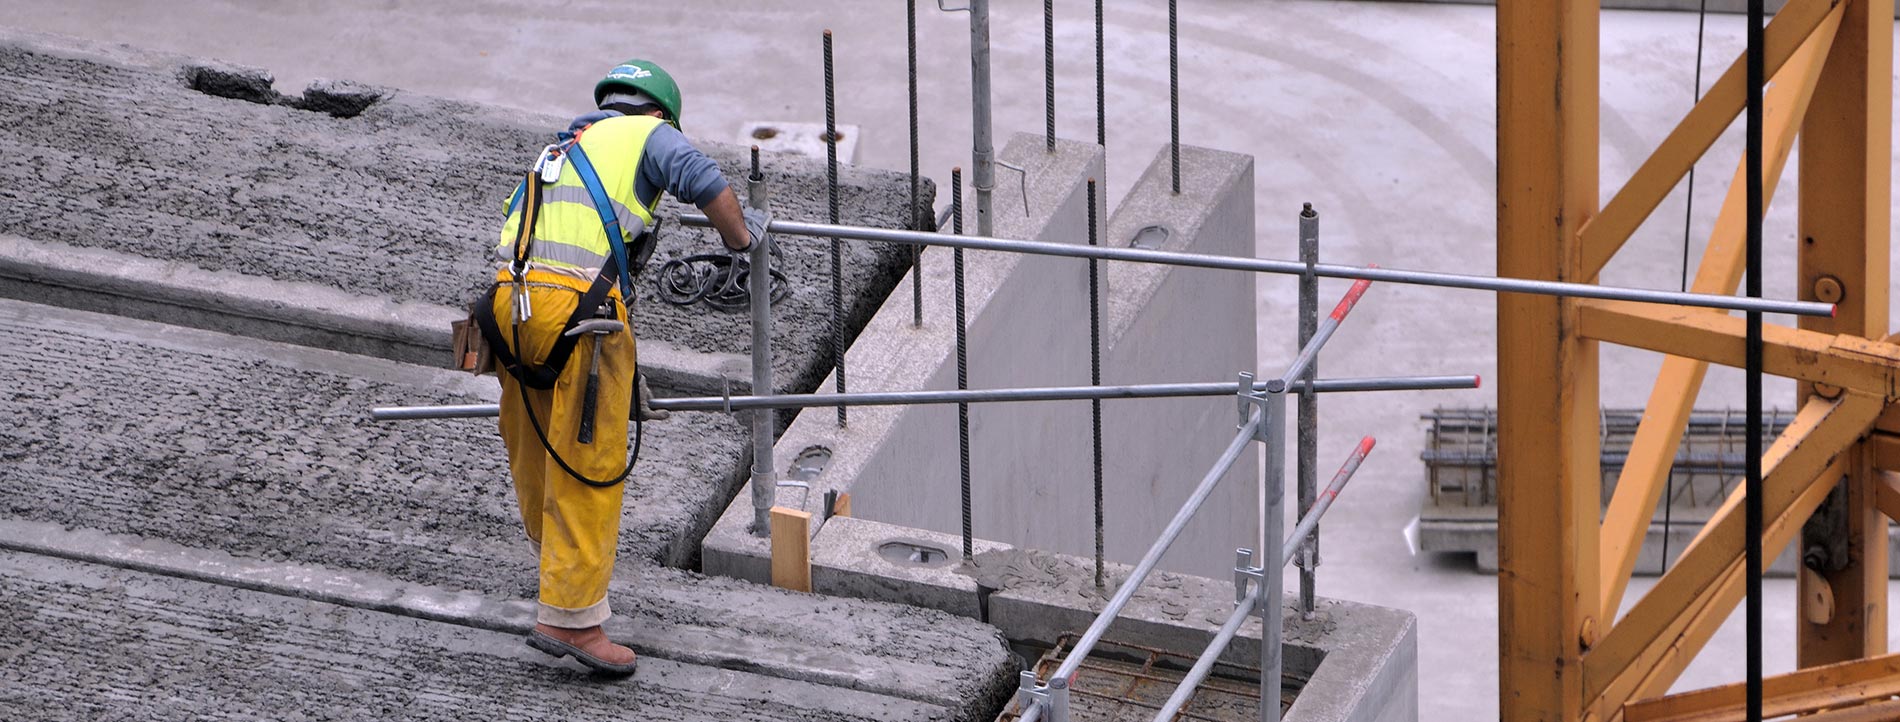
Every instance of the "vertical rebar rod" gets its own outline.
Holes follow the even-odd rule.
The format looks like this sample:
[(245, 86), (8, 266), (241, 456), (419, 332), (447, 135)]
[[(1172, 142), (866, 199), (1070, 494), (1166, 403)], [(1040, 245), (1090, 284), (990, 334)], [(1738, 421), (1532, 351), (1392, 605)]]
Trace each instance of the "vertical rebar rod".
[[(1311, 388), (1318, 375), (1319, 362), (1316, 358), (1307, 368), (1303, 377), (1307, 383), (1299, 393), (1297, 443), (1297, 503), (1303, 519), (1314, 506), (1317, 490), (1318, 396)], [(1316, 575), (1319, 536), (1316, 528), (1311, 537), (1304, 542), (1296, 559), (1300, 572), (1299, 607), (1302, 615), (1311, 615), (1315, 609)], [(1318, 329), (1318, 277), (1310, 270), (1299, 277), (1299, 347), (1304, 348)], [(1310, 269), (1317, 265), (1319, 248), (1319, 217), (1312, 205), (1307, 202), (1299, 215), (1299, 259)]]
[(1280, 718), (1282, 651), (1283, 576), (1280, 565), (1272, 563), (1282, 560), (1284, 555), (1284, 527), (1286, 399), (1283, 386), (1278, 392), (1271, 384), (1265, 396), (1264, 422), (1266, 451), (1266, 511), (1263, 522), (1265, 540), (1270, 544), (1258, 557), (1263, 571), (1261, 582), (1257, 586), (1256, 611), (1262, 615), (1262, 631), (1259, 654), (1260, 666), (1260, 719), (1264, 722), (1278, 722)]
[[(839, 224), (837, 136), (832, 32), (827, 29), (823, 34), (824, 89), (826, 122), (827, 176), (829, 219), (832, 224)], [(830, 257), (832, 282), (831, 341), (836, 380), (835, 391), (840, 394), (846, 393), (845, 326), (846, 320), (844, 310), (841, 253), (841, 240), (833, 235), (830, 239)], [(847, 408), (841, 405), (835, 408), (838, 427), (847, 426)]]
[[(909, 127), (911, 229), (920, 231), (925, 230), (923, 221), (925, 214), (920, 205), (919, 105), (918, 99), (917, 46), (917, 21), (916, 0), (907, 0), (908, 93)], [(919, 327), (923, 326), (923, 307), (921, 258), (922, 246), (912, 248), (913, 326)]]
[[(962, 554), (965, 561), (973, 559), (973, 532), (971, 468), (968, 403), (958, 403), (958, 412)], [(958, 390), (967, 390), (968, 384), (965, 292), (963, 248), (953, 249), (954, 311)], [(963, 231), (962, 170), (954, 167), (951, 174), (951, 215), (954, 234), (961, 235)]]
[(1169, 0), (1168, 7), (1169, 61), (1170, 114), (1170, 138), (1172, 181), (1172, 193), (1177, 194), (1181, 193), (1180, 173), (1178, 62), (1177, 0)]
[(1044, 32), (1045, 88), (1045, 119), (1046, 151), (1053, 153), (1055, 149), (1055, 66), (1053, 0), (1044, 0), (1043, 5)]
[[(1747, 412), (1745, 522), (1746, 608), (1746, 719), (1757, 722), (1763, 719), (1762, 652), (1762, 592), (1761, 581), (1763, 552), (1761, 538), (1763, 525), (1762, 432), (1763, 329), (1761, 312), (1747, 312), (1745, 361)], [(1762, 88), (1765, 78), (1763, 36), (1764, 0), (1748, 1), (1747, 55), (1746, 158), (1745, 163), (1747, 219), (1746, 256), (1747, 272), (1746, 295), (1753, 299), (1762, 296), (1762, 214), (1763, 209), (1762, 164)]]
[[(1097, 589), (1105, 588), (1105, 513), (1102, 414), (1101, 400), (1091, 400), (1092, 424), (1094, 525), (1095, 557), (1094, 579)], [(1102, 385), (1099, 287), (1098, 262), (1091, 258), (1088, 263), (1090, 332), (1091, 385)], [(1090, 178), (1087, 184), (1087, 205), (1088, 241), (1091, 246), (1099, 245), (1098, 232), (1098, 193), (1096, 179)]]
[(969, 0), (972, 66), (973, 160), (973, 186), (976, 193), (976, 211), (978, 235), (988, 237), (994, 236), (992, 212), (992, 195), (995, 185), (995, 163), (993, 143), (992, 100), (990, 57), (990, 27), (989, 0)]
[(1096, 94), (1096, 125), (1099, 146), (1106, 147), (1105, 96), (1104, 31), (1104, 0), (1094, 0)]
[[(770, 336), (773, 323), (770, 306), (771, 269), (770, 240), (768, 235), (752, 239), (748, 285), (752, 317), (751, 332), (752, 394), (763, 395), (774, 393)], [(754, 515), (752, 531), (759, 536), (769, 536), (770, 510), (776, 503), (776, 491), (774, 449), (774, 410), (757, 409), (749, 412), (753, 459), (751, 478)], [(760, 148), (755, 145), (750, 149), (751, 171), (748, 177), (748, 205), (763, 212), (769, 212), (769, 197), (760, 162)]]

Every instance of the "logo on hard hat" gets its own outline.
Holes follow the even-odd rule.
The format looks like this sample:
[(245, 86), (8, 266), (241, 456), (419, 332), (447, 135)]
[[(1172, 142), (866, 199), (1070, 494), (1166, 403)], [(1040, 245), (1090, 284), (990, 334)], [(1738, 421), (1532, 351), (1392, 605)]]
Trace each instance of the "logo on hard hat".
[(637, 66), (628, 65), (624, 65), (616, 68), (611, 72), (609, 77), (620, 79), (631, 79), (635, 80), (654, 76), (652, 72)]

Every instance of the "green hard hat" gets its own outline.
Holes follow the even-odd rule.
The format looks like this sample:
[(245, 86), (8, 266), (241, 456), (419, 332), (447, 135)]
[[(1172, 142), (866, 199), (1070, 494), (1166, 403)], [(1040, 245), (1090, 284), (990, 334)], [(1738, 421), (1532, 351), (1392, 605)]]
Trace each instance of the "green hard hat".
[(678, 86), (668, 73), (653, 62), (637, 58), (627, 60), (612, 69), (595, 87), (594, 98), (597, 107), (608, 94), (616, 91), (642, 93), (654, 99), (666, 113), (668, 122), (678, 129), (680, 125), (682, 102)]

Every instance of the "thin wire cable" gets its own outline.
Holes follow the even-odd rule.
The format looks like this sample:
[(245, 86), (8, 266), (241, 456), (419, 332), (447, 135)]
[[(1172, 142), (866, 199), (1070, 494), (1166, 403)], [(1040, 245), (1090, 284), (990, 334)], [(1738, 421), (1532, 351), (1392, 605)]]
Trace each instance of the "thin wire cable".
[[(1688, 275), (1696, 164), (1692, 162), (1687, 181), (1680, 290), (1684, 292), (1688, 291)], [(1666, 479), (1666, 494), (1663, 505), (1663, 518), (1662, 552), (1660, 556), (1658, 574), (1665, 573), (1669, 565), (1670, 533), (1672, 529), (1672, 513), (1674, 494), (1674, 475), (1672, 467)], [(1700, 100), (1702, 69), (1707, 11), (1707, 0), (1702, 0), (1699, 4), (1697, 46), (1691, 108)]]
[[(969, 403), (958, 403), (958, 413), (961, 508), (962, 552), (965, 561), (973, 559), (972, 491), (971, 478), (969, 423)], [(954, 279), (954, 307), (958, 390), (966, 390), (968, 385), (963, 248), (953, 249)], [(951, 213), (954, 234), (960, 235), (964, 232), (962, 200), (962, 170), (954, 167), (951, 174), (952, 188)]]
[[(1098, 589), (1105, 589), (1105, 518), (1102, 413), (1101, 399), (1091, 400), (1093, 443), (1093, 476), (1095, 563), (1095, 584)], [(1090, 259), (1088, 263), (1089, 286), (1091, 385), (1101, 385), (1101, 347), (1098, 260)], [(1089, 245), (1098, 246), (1097, 181), (1091, 177), (1087, 184), (1087, 216)]]
[[(925, 214), (920, 205), (919, 119), (917, 57), (917, 22), (916, 0), (907, 0), (908, 85), (910, 157), (910, 190), (911, 228), (915, 230), (925, 230), (924, 223)], [(912, 248), (913, 326), (919, 327), (923, 326), (923, 307), (921, 258), (922, 246)]]
[[(827, 180), (829, 213), (830, 223), (837, 224), (840, 217), (837, 172), (837, 135), (835, 105), (835, 84), (833, 58), (833, 36), (829, 29), (823, 32), (823, 52), (827, 161)], [(845, 317), (843, 307), (841, 240), (834, 235), (830, 240), (830, 255), (832, 282), (832, 348), (836, 379), (836, 393), (843, 394), (847, 392), (844, 334)], [(847, 426), (847, 408), (841, 405), (836, 408), (837, 425), (841, 428)]]
[(1177, 0), (1169, 0), (1168, 9), (1170, 99), (1170, 138), (1172, 177), (1172, 192), (1177, 195), (1181, 192), (1180, 173), (1180, 154), (1178, 70)]
[[(1760, 722), (1763, 718), (1762, 610), (1761, 565), (1763, 554), (1761, 535), (1763, 526), (1762, 435), (1763, 326), (1760, 311), (1747, 312), (1745, 363), (1747, 400), (1745, 526), (1746, 577), (1747, 581), (1746, 643), (1747, 652), (1746, 713), (1749, 722)], [(1761, 176), (1763, 154), (1762, 141), (1762, 86), (1765, 80), (1763, 29), (1764, 0), (1748, 1), (1747, 56), (1747, 117), (1745, 166), (1747, 198), (1747, 295), (1754, 299), (1762, 296), (1762, 234), (1763, 186)]]

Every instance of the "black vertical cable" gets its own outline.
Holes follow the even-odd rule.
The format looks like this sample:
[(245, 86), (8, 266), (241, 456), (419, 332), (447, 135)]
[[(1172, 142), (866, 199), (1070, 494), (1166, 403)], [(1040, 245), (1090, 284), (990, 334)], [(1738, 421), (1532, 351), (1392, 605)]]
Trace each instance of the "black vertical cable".
[(1046, 115), (1046, 147), (1049, 152), (1055, 151), (1055, 66), (1054, 41), (1053, 0), (1044, 0), (1045, 81)]
[[(918, 99), (916, 0), (907, 0), (908, 86), (910, 145), (910, 191), (911, 229), (924, 230), (924, 213), (920, 206), (919, 116)], [(922, 246), (912, 246), (913, 325), (920, 328), (923, 323), (923, 305), (921, 287), (921, 256)]]
[(1104, 53), (1104, 27), (1103, 0), (1095, 0), (1094, 10), (1095, 30), (1095, 45), (1097, 130), (1098, 144), (1105, 148), (1106, 144)]
[[(1688, 273), (1696, 164), (1692, 162), (1687, 181), (1680, 291), (1687, 292)], [(1669, 564), (1670, 532), (1672, 528), (1672, 513), (1674, 478), (1672, 466), (1666, 479), (1666, 494), (1663, 506), (1664, 530), (1662, 541), (1662, 550), (1658, 573), (1666, 572)], [(1707, 0), (1699, 2), (1698, 37), (1692, 98), (1692, 106), (1700, 101), (1701, 76), (1707, 7)]]
[[(1104, 560), (1105, 556), (1104, 530), (1105, 526), (1104, 507), (1102, 411), (1101, 398), (1091, 399), (1093, 442), (1093, 474), (1095, 553), (1095, 584), (1098, 589), (1105, 588)], [(1090, 328), (1091, 384), (1098, 387), (1102, 385), (1098, 264), (1096, 258), (1088, 260)], [(1089, 178), (1087, 185), (1087, 204), (1088, 241), (1091, 247), (1099, 245), (1098, 236), (1097, 185), (1095, 178)]]
[[(1746, 453), (1746, 558), (1747, 600), (1746, 623), (1747, 672), (1746, 683), (1746, 718), (1751, 722), (1762, 721), (1762, 599), (1761, 578), (1763, 510), (1762, 456), (1762, 388), (1763, 346), (1762, 313), (1750, 310), (1747, 314), (1746, 337), (1747, 444)], [(1747, 117), (1746, 138), (1747, 242), (1747, 297), (1762, 297), (1762, 227), (1763, 191), (1761, 178), (1762, 160), (1762, 87), (1765, 80), (1763, 37), (1764, 0), (1749, 0), (1747, 38)]]
[[(832, 32), (827, 29), (823, 35), (823, 53), (827, 157), (827, 180), (830, 222), (836, 226), (839, 222), (837, 139), (835, 108)], [(832, 347), (836, 376), (836, 392), (841, 395), (846, 393), (846, 377), (841, 253), (841, 240), (834, 235), (831, 240), (832, 301)], [(847, 425), (847, 408), (840, 404), (837, 408), (837, 423), (841, 428)]]
[(1181, 193), (1180, 175), (1178, 60), (1177, 0), (1169, 0), (1168, 9), (1170, 94), (1170, 108), (1172, 184), (1172, 193), (1177, 194)]
[[(958, 402), (961, 485), (962, 553), (966, 561), (973, 558), (972, 504), (970, 457), (969, 406), (966, 402)], [(954, 277), (954, 307), (958, 390), (966, 390), (968, 386), (963, 249), (956, 247), (953, 251)], [(956, 235), (963, 235), (962, 172), (959, 166), (951, 172), (952, 189), (951, 212), (953, 231)]]

